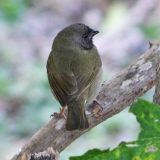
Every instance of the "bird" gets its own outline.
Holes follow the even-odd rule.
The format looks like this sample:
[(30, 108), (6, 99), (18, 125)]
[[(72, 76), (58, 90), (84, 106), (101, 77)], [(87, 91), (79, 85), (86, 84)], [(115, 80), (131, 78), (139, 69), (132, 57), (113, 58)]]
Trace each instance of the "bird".
[(95, 99), (98, 92), (101, 84), (102, 72), (102, 64), (100, 56), (96, 47), (93, 43), (93, 37), (100, 32), (92, 29), (86, 25), (81, 23), (76, 23), (66, 27), (59, 32), (56, 36), (53, 42), (50, 54), (49, 55), (46, 66), (47, 70), (48, 79), (51, 90), (54, 96), (59, 102), (62, 108), (61, 112), (59, 114), (61, 117), (64, 112), (64, 110), (67, 106), (66, 125), (66, 130), (70, 131), (77, 130), (84, 130), (89, 128), (89, 123), (85, 111), (85, 107), (91, 103)]

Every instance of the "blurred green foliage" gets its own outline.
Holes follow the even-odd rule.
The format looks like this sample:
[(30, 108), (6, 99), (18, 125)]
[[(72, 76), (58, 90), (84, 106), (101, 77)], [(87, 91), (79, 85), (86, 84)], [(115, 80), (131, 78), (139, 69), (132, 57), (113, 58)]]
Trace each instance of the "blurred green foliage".
[(0, 16), (4, 19), (9, 20), (7, 21), (12, 22), (16, 20), (16, 19), (21, 17), (25, 10), (25, 7), (26, 9), (28, 2), (27, 4), (27, 0), (1, 0), (0, 3)]
[(102, 151), (97, 149), (91, 150), (86, 153), (82, 156), (76, 157), (71, 157), (70, 160), (121, 160), (130, 160), (128, 159), (137, 160), (156, 160), (160, 159), (160, 110), (160, 106), (142, 99), (140, 99), (132, 105), (130, 111), (136, 116), (137, 120), (140, 124), (141, 128), (137, 141), (129, 142), (123, 142), (116, 148), (112, 150), (106, 150)]
[[(24, 141), (33, 134), (48, 121), (51, 114), (59, 109), (60, 105), (54, 99), (49, 86), (46, 73), (44, 57), (48, 57), (47, 52), (37, 54), (37, 52), (42, 52), (51, 48), (49, 40), (52, 35), (52, 31), (56, 32), (62, 27), (70, 23), (77, 22), (82, 20), (89, 16), (97, 22), (94, 27), (100, 27), (104, 34), (107, 29), (109, 33), (113, 33), (123, 25), (126, 20), (126, 15), (129, 15), (127, 1), (108, 1), (106, 7), (103, 1), (78, 1), (78, 5), (68, 1), (56, 1), (8, 0), (0, 0), (0, 26), (1, 30), (0, 37), (1, 44), (0, 53), (0, 137), (1, 141), (0, 146), (0, 159), (5, 159), (6, 155), (11, 154), (10, 150), (15, 149), (14, 154), (22, 144), (19, 144), (20, 141)], [(78, 145), (83, 144), (83, 147), (77, 148), (75, 146), (65, 153), (68, 157), (73, 154), (77, 155), (82, 153), (92, 146), (99, 148), (105, 146), (105, 148), (117, 145), (121, 140), (121, 138), (128, 139), (137, 135), (138, 127), (132, 127), (137, 124), (134, 118), (129, 120), (129, 114), (123, 112), (108, 120), (83, 136), (82, 136)], [(138, 27), (138, 34), (144, 38), (150, 39), (151, 38), (156, 39), (160, 38), (160, 24), (155, 24), (159, 22), (153, 22), (149, 20), (146, 24), (141, 24), (140, 26), (131, 26), (131, 28), (137, 31), (137, 27)], [(116, 149), (112, 151), (107, 150), (107, 151), (94, 150), (88, 152), (95, 154), (95, 152), (100, 155), (112, 154), (116, 153)], [(104, 72), (104, 80), (109, 79), (115, 72), (113, 67)], [(117, 149), (119, 151), (124, 150), (126, 152), (130, 144), (126, 143), (121, 143)], [(72, 3), (68, 10), (63, 7), (68, 5), (68, 2)], [(102, 35), (101, 40), (105, 42), (105, 40)], [(126, 55), (122, 60), (126, 62)], [(93, 21), (87, 21), (89, 25)], [(118, 37), (116, 31), (114, 37)], [(106, 63), (112, 63), (110, 59)], [(29, 49), (25, 52), (22, 52), (27, 48)], [(148, 95), (152, 98), (152, 93)], [(119, 51), (119, 45), (117, 45), (118, 50)], [(21, 57), (24, 58), (22, 62)], [(118, 72), (120, 69), (118, 66)], [(107, 41), (106, 44), (109, 45)], [(112, 56), (107, 58), (112, 58)]]
[[(34, 61), (29, 65), (32, 65), (28, 67), (22, 72), (19, 71), (19, 68), (16, 67), (16, 56), (13, 58), (11, 54), (4, 54), (7, 52), (3, 52), (0, 56), (1, 60), (0, 61), (1, 66), (0, 71), (0, 93), (1, 101), (5, 103), (6, 111), (0, 113), (0, 130), (1, 136), (5, 136), (7, 132), (8, 137), (15, 137), (17, 138), (30, 136), (32, 134), (42, 126), (45, 122), (49, 120), (49, 116), (55, 111), (57, 111), (59, 106), (53, 97), (48, 83), (46, 73), (45, 66), (39, 64), (43, 64), (45, 65), (43, 61), (38, 62)], [(7, 57), (6, 55), (11, 55)]]
[(141, 24), (139, 27), (143, 34), (144, 34), (145, 38), (150, 39), (159, 39), (160, 37), (160, 24), (150, 24), (146, 25), (145, 23), (145, 25)]

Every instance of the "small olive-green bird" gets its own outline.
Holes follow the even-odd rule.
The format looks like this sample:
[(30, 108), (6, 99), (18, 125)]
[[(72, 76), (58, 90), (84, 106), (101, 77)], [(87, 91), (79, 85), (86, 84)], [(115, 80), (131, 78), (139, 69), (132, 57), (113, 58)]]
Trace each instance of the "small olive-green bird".
[(67, 105), (68, 108), (66, 124), (66, 129), (69, 130), (77, 130), (75, 129), (81, 130), (88, 129), (89, 125), (85, 112), (85, 106), (89, 105), (95, 98), (99, 89), (101, 80), (101, 70), (102, 72), (101, 65), (102, 65), (100, 57), (96, 48), (93, 42), (93, 36), (100, 32), (94, 30), (83, 24), (78, 23), (69, 26), (60, 31), (53, 42), (52, 49), (49, 56), (47, 63), (47, 71), (49, 83), (53, 94), (57, 100), (58, 100), (62, 107), (62, 112)]

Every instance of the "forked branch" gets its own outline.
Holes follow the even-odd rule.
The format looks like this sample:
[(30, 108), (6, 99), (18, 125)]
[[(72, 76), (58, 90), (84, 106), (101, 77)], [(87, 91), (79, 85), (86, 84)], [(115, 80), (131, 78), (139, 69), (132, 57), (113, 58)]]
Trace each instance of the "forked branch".
[(82, 131), (74, 131), (70, 132), (65, 129), (65, 119), (59, 119), (53, 118), (44, 126), (31, 138), (27, 144), (22, 147), (21, 152), (14, 156), (11, 160), (21, 160), (21, 155), (25, 153), (28, 154), (41, 152), (45, 150), (49, 147), (52, 147), (60, 152), (64, 149), (77, 138), (89, 130), (103, 121), (120, 112), (125, 108), (131, 104), (134, 100), (142, 95), (151, 88), (152, 88), (155, 83), (156, 75), (155, 73), (158, 62), (156, 56), (159, 51), (160, 47), (160, 43), (156, 43), (151, 45), (147, 51), (141, 56), (140, 56), (136, 62), (132, 64), (127, 68), (117, 75), (116, 77), (109, 81), (104, 83), (100, 92), (97, 98), (99, 104), (103, 107), (102, 116), (97, 118), (90, 113), (88, 115), (90, 126), (88, 130)]

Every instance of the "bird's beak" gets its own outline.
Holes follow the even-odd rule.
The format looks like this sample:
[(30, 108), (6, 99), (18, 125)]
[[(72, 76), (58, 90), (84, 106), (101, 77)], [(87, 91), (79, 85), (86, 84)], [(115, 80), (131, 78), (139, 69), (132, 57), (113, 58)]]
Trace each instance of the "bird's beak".
[(99, 31), (95, 30), (94, 29), (92, 33), (93, 35), (93, 36), (99, 33)]
[(92, 30), (89, 35), (90, 38), (94, 38), (92, 37), (99, 33), (100, 32), (96, 30)]

